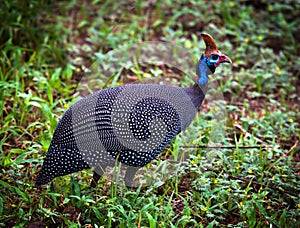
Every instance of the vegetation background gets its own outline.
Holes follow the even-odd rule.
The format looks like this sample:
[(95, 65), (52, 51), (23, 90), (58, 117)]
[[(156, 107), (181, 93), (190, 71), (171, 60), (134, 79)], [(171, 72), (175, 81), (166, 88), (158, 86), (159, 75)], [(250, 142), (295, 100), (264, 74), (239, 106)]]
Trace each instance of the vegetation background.
[[(3, 0), (0, 4), (0, 167), (0, 227), (117, 227), (284, 227), (300, 227), (300, 164), (300, 150), (299, 146), (300, 130), (299, 98), (300, 94), (300, 4), (298, 0), (260, 1), (178, 1), (162, 0), (115, 1), (85, 0), (59, 1), (33, 0), (29, 1)], [(232, 69), (226, 66), (219, 67), (215, 77), (226, 100), (226, 135), (220, 139), (219, 158), (209, 163), (205, 162), (208, 142), (212, 128), (211, 114), (204, 103), (202, 111), (189, 129), (192, 141), (185, 141), (181, 135), (176, 138), (171, 146), (153, 166), (157, 166), (170, 154), (189, 151), (189, 160), (182, 166), (180, 175), (172, 178), (162, 185), (140, 188), (134, 191), (103, 178), (95, 190), (88, 187), (91, 176), (91, 169), (55, 179), (55, 188), (44, 187), (38, 190), (34, 185), (34, 179), (42, 163), (58, 120), (75, 99), (73, 95), (78, 81), (86, 68), (110, 50), (116, 49), (121, 45), (145, 41), (165, 41), (187, 48), (198, 57), (204, 46), (200, 34), (203, 30), (212, 34), (221, 50), (232, 58), (234, 64)], [(118, 77), (112, 78), (103, 85), (115, 86), (137, 80), (143, 80), (143, 76), (164, 77), (181, 86), (191, 85), (191, 80), (174, 70), (159, 66), (142, 67), (131, 66)], [(197, 146), (193, 149), (182, 147), (191, 144)]]

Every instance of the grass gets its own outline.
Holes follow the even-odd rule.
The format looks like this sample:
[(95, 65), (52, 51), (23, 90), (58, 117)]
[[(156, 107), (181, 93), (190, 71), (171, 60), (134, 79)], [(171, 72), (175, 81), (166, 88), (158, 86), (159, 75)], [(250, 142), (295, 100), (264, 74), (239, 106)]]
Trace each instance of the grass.
[[(30, 5), (16, 1), (3, 1), (0, 8), (0, 100), (2, 109), (0, 113), (0, 177), (0, 227), (18, 227), (39, 225), (51, 227), (75, 227), (84, 226), (103, 227), (263, 227), (299, 227), (300, 201), (299, 161), (300, 117), (299, 111), (300, 25), (298, 0), (282, 0), (272, 3), (265, 1), (255, 2), (243, 1), (184, 1), (175, 4), (169, 1), (136, 1), (129, 4), (106, 1), (76, 1), (52, 3), (45, 1), (31, 1)], [(91, 178), (91, 171), (87, 170), (55, 179), (55, 187), (34, 188), (34, 179), (42, 163), (58, 120), (69, 106), (78, 99), (76, 95), (77, 83), (90, 66), (104, 57), (108, 51), (141, 41), (165, 41), (184, 48), (193, 56), (199, 57), (203, 43), (200, 37), (202, 30), (212, 34), (223, 53), (228, 54), (234, 62), (233, 69), (225, 66), (218, 68), (213, 80), (218, 92), (226, 103), (220, 113), (225, 117), (215, 121), (219, 114), (209, 100), (204, 103), (198, 116), (186, 132), (178, 136), (162, 155), (160, 160), (145, 169), (160, 169), (164, 171), (154, 173), (156, 184), (133, 191), (104, 177), (96, 189), (90, 189), (88, 185)], [(101, 88), (150, 79), (157, 83), (161, 81), (182, 86), (192, 85), (191, 79), (175, 69), (169, 69), (159, 64), (148, 66), (136, 63), (109, 79), (105, 78), (97, 85)], [(164, 164), (169, 156), (180, 157), (183, 153), (187, 156), (177, 175), (161, 176), (168, 171)], [(217, 132), (220, 123), (225, 127)], [(209, 149), (208, 145), (217, 147)]]

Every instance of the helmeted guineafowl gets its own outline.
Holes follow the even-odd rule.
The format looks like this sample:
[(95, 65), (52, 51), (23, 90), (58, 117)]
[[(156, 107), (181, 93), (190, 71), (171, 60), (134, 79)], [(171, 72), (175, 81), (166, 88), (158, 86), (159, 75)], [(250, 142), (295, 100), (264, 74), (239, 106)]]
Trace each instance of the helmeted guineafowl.
[(198, 80), (193, 86), (186, 88), (152, 84), (135, 84), (106, 89), (95, 92), (81, 99), (68, 109), (59, 122), (56, 128), (42, 168), (36, 179), (36, 185), (42, 185), (48, 183), (54, 178), (92, 167), (95, 168), (92, 184), (94, 187), (106, 166), (114, 165), (116, 159), (123, 164), (128, 166), (125, 176), (125, 184), (130, 185), (138, 168), (142, 167), (157, 158), (174, 137), (187, 127), (193, 120), (205, 96), (205, 89), (208, 82), (208, 75), (213, 74), (217, 66), (223, 62), (231, 62), (230, 58), (219, 51), (212, 37), (208, 34), (202, 33), (206, 48), (197, 64), (196, 69)]

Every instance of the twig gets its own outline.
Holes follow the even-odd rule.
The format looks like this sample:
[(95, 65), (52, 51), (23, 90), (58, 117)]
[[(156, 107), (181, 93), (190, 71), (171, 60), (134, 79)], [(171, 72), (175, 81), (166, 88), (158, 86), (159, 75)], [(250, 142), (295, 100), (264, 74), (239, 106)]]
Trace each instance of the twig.
[(258, 146), (208, 146), (202, 145), (204, 146), (198, 145), (189, 145), (187, 146), (179, 146), (182, 148), (186, 148), (197, 149), (201, 148), (214, 149), (238, 149), (236, 148), (243, 149), (257, 149), (255, 148), (261, 149), (265, 149), (274, 147), (272, 145)]
[[(241, 102), (233, 102), (229, 104), (237, 106), (242, 106), (242, 108), (245, 104)], [(256, 105), (246, 104), (247, 108), (249, 106), (253, 108), (263, 108), (263, 105)]]
[[(236, 123), (235, 122), (234, 127), (235, 127), (242, 131), (242, 132), (245, 136), (250, 138), (252, 135), (243, 128), (240, 124)], [(254, 136), (253, 136), (256, 141), (263, 144), (267, 144), (265, 142), (258, 138)]]
[(281, 155), (283, 157), (285, 157), (289, 155), (297, 146), (299, 142), (299, 140), (297, 140), (292, 147), (291, 147), (289, 151)]

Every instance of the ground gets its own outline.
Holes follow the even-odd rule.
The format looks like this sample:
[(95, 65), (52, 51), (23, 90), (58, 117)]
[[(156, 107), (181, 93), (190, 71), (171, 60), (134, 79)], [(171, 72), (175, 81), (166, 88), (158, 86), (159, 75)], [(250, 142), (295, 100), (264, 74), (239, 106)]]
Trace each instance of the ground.
[[(3, 1), (0, 8), (0, 64), (0, 100), (2, 109), (0, 120), (1, 177), (0, 182), (0, 227), (75, 227), (79, 226), (94, 227), (228, 227), (284, 226), (299, 227), (300, 157), (300, 117), (299, 113), (300, 81), (299, 77), (300, 57), (300, 5), (298, 1), (287, 0), (271, 3), (267, 1), (184, 1), (177, 3), (166, 1), (143, 1), (121, 2), (77, 0), (77, 1), (52, 3), (41, 1), (32, 1), (29, 5), (15, 1)], [(140, 172), (153, 174), (156, 183), (135, 189), (129, 189), (104, 177), (95, 189), (89, 187), (92, 171), (86, 170), (55, 179), (54, 184), (37, 188), (34, 184), (34, 180), (41, 166), (59, 118), (76, 99), (88, 70), (99, 63), (103, 64), (106, 55), (138, 42), (153, 41), (165, 42), (179, 47), (191, 56), (191, 61), (196, 61), (205, 47), (200, 34), (204, 31), (210, 33), (215, 39), (221, 51), (233, 60), (233, 67), (224, 65), (218, 68), (212, 80), (222, 102), (221, 109), (224, 118), (217, 119), (218, 111), (214, 105), (215, 98), (212, 91), (203, 104), (198, 116), (186, 132), (178, 135), (159, 158)], [(186, 74), (194, 69), (186, 69), (181, 65), (138, 63), (124, 68), (110, 78), (97, 76), (97, 84), (93, 84), (92, 90), (132, 83), (141, 83), (147, 81), (170, 84), (185, 87), (194, 83)], [(175, 176), (169, 166), (165, 166), (167, 161), (174, 157), (172, 165), (179, 171)], [(181, 154), (185, 156), (184, 161), (180, 163)]]

